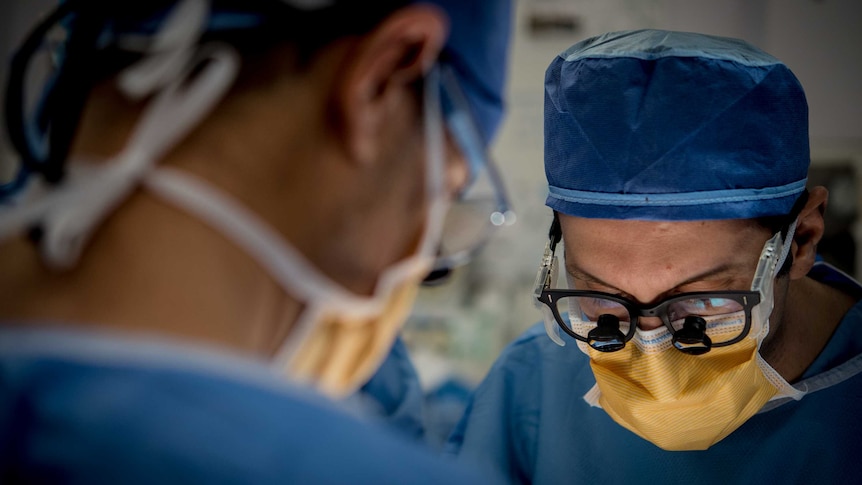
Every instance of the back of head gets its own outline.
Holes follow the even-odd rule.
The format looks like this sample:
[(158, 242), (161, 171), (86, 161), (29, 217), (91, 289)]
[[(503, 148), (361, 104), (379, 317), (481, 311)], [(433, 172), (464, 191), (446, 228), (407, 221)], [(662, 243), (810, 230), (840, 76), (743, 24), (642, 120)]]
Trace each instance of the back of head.
[[(200, 226), (164, 217), (164, 205), (133, 205), (152, 194), (222, 234), (199, 231), (198, 247), (233, 242), (219, 274), (204, 281), (175, 243), (170, 254), (178, 264), (157, 264), (152, 286), (169, 292), (165, 268), (186, 275), (191, 283), (177, 285), (173, 294), (190, 296), (186, 316), (158, 304), (150, 307), (169, 316), (147, 316), (137, 309), (118, 305), (104, 322), (134, 321), (128, 325), (149, 329), (156, 320), (171, 334), (185, 330), (213, 342), (211, 307), (194, 302), (208, 283), (214, 295), (230, 282), (249, 256), (261, 281), (278, 284), (284, 305), (293, 309), (258, 323), (287, 338), (254, 346), (298, 381), (311, 382), (336, 396), (351, 391), (376, 368), (392, 341), (418, 285), (432, 265), (452, 187), (446, 187), (446, 139), (440, 135), (454, 117), (475, 118), (477, 127), (468, 122), (472, 149), (491, 139), (503, 114), (502, 95), (511, 0), (430, 0), (421, 6), (410, 0), (389, 0), (368, 4), (347, 0), (160, 0), (122, 4), (100, 0), (67, 0), (34, 31), (14, 59), (7, 100), (8, 126), (23, 162), (20, 179), (39, 178), (48, 184), (21, 184), (8, 210), (0, 212), (0, 242), (29, 233), (46, 267), (30, 266), (47, 280), (55, 276), (42, 269), (72, 270), (97, 265), (81, 255), (109, 238), (113, 247), (155, 250), (156, 230), (171, 237)], [(26, 77), (35, 52), (45, 49), (50, 28), (65, 29), (69, 34), (57, 51), (56, 71), (32, 94)], [(91, 293), (122, 265), (106, 264), (106, 270), (75, 286), (79, 293)], [(242, 347), (240, 332), (230, 331), (221, 340)], [(234, 298), (235, 308), (255, 306), (252, 297)], [(335, 354), (336, 342), (350, 342), (347, 357)], [(115, 285), (116, 293), (132, 293), (132, 285)], [(98, 239), (112, 227), (117, 227), (118, 237)], [(34, 110), (25, 105), (25, 99), (42, 98)], [(116, 252), (100, 250), (101, 260), (110, 260)], [(240, 328), (227, 316), (222, 328)], [(21, 252), (34, 250), (17, 242)], [(358, 224), (342, 224), (347, 216)]]
[(700, 34), (651, 30), (610, 33), (579, 42), (555, 58), (547, 69), (545, 85), (545, 166), (549, 187), (548, 206), (561, 213), (588, 218), (666, 220), (746, 219), (787, 214), (805, 187), (809, 160), (807, 105), (800, 82), (782, 62), (744, 41)]
[[(165, 22), (182, 2), (171, 0), (121, 3), (97, 0), (65, 0), (19, 51), (13, 62), (7, 91), (6, 116), (11, 141), (22, 157), (26, 173), (41, 173), (50, 183), (62, 179), (63, 168), (85, 100), (93, 85), (118, 73), (142, 57), (173, 46), (179, 32), (192, 30), (202, 21), (200, 42), (215, 40), (229, 43), (246, 59), (246, 69), (278, 45), (290, 45), (296, 49), (295, 68), (300, 69), (314, 58), (318, 51), (338, 39), (362, 36), (400, 8), (417, 2), (410, 0), (385, 0), (370, 2), (335, 0), (209, 0), (205, 19), (178, 17), (170, 35), (164, 35)], [(492, 138), (503, 116), (502, 96), (512, 0), (498, 0), (459, 2), (454, 0), (425, 0), (446, 12), (451, 23), (445, 58), (452, 65), (486, 140)], [(56, 67), (41, 86), (35, 86), (25, 77), (33, 56), (54, 24), (67, 30), (67, 38), (52, 56)], [(0, 199), (23, 185), (21, 180), (7, 187), (0, 186)], [(28, 112), (25, 99), (40, 99), (35, 113)], [(252, 68), (251, 77), (259, 80), (267, 70)], [(272, 59), (264, 58), (264, 66)]]

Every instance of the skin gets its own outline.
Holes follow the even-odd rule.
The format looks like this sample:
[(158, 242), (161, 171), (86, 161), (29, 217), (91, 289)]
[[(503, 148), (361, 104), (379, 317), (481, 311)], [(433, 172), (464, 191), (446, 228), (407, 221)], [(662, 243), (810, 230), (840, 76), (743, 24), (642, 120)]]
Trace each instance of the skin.
[[(566, 257), (566, 269), (573, 278), (578, 289), (591, 289), (620, 295), (646, 305), (654, 304), (663, 299), (685, 291), (749, 290), (763, 244), (772, 236), (770, 231), (749, 220), (694, 221), (676, 222), (588, 219), (560, 214)], [(760, 350), (762, 357), (789, 382), (797, 380), (825, 346), (841, 319), (858, 298), (806, 277), (815, 261), (816, 247), (824, 232), (823, 215), (829, 194), (824, 187), (811, 188), (808, 202), (801, 212), (791, 249), (793, 264), (788, 275), (780, 277), (775, 282), (775, 305), (770, 320), (770, 331)], [(662, 325), (658, 318), (640, 318), (639, 326), (648, 330)]]
[[(421, 103), (416, 87), (435, 62), (447, 35), (446, 17), (438, 9), (416, 5), (395, 12), (365, 36), (340, 39), (322, 49), (306, 69), (294, 69), (294, 53), (288, 45), (275, 51), (268, 57), (270, 81), (246, 80), (232, 91), (194, 132), (160, 162), (190, 172), (232, 195), (276, 230), (322, 272), (356, 294), (370, 295), (383, 269), (415, 252), (426, 216), (424, 193), (424, 138)], [(30, 325), (37, 321), (163, 334), (171, 337), (205, 342), (260, 356), (272, 356), (289, 332), (303, 304), (278, 286), (265, 270), (217, 232), (182, 211), (139, 189), (97, 230), (78, 265), (68, 272), (46, 270), (32, 244), (22, 238), (0, 246), (0, 319)], [(87, 103), (72, 151), (72, 157), (107, 157), (123, 147), (142, 108), (123, 99), (109, 82), (96, 87)], [(466, 178), (466, 166), (450, 145), (447, 175), (453, 193)]]

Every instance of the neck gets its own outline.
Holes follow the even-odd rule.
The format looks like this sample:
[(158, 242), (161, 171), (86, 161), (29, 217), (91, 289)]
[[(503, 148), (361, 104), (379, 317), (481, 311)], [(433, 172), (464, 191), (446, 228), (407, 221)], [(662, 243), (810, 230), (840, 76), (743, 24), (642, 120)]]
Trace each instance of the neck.
[(800, 379), (803, 374), (824, 348), (847, 311), (856, 303), (856, 298), (810, 278), (806, 277), (790, 282), (782, 294), (783, 298), (776, 298), (776, 309), (781, 305), (781, 310), (773, 313), (772, 319), (776, 323), (761, 348), (761, 354), (774, 369), (786, 380), (792, 383)]
[(301, 307), (285, 293), (256, 263), (210, 228), (143, 192), (138, 192), (113, 215), (94, 235), (76, 269), (61, 273), (44, 269), (32, 244), (22, 240), (8, 242), (0, 252), (0, 267), (4, 268), (0, 281), (0, 319), (26, 325), (36, 321), (68, 325), (85, 325), (114, 330), (154, 333), (228, 347), (240, 352), (266, 357), (274, 353), (286, 336)]

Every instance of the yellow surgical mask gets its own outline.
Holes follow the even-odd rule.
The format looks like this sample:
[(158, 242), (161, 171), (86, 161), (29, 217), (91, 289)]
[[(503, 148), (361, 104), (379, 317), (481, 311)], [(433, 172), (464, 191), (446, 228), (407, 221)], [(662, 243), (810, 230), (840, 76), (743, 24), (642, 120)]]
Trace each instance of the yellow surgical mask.
[(287, 371), (294, 379), (310, 385), (333, 397), (343, 397), (370, 378), (379, 366), (391, 347), (403, 321), (407, 318), (418, 291), (420, 280), (408, 282), (392, 293), (390, 300), (377, 317), (348, 317), (336, 315), (324, 315), (312, 329), (304, 344), (287, 365)]
[[(641, 332), (621, 350), (613, 352), (600, 352), (586, 346), (597, 385), (585, 398), (592, 404), (601, 406), (616, 422), (665, 450), (704, 450), (730, 434), (777, 394), (778, 389), (761, 370), (756, 340), (748, 338), (736, 344), (715, 348), (702, 355), (692, 355), (681, 352), (669, 345), (656, 345), (657, 341), (671, 342), (670, 333), (663, 327), (653, 331)], [(742, 324), (745, 317), (741, 312), (736, 319)]]

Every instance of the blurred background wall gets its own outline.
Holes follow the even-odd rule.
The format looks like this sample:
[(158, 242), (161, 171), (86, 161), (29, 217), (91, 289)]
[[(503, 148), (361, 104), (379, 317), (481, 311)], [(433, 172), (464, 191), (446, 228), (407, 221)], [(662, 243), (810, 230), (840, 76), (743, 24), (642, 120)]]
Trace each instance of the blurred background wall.
[[(502, 169), (519, 218), (517, 225), (501, 230), (475, 263), (458, 271), (447, 285), (425, 289), (404, 333), (426, 388), (433, 389), (454, 376), (469, 386), (479, 380), (505, 345), (540, 318), (532, 303), (531, 290), (550, 224), (550, 211), (543, 206), (546, 194), (542, 157), (543, 72), (555, 55), (579, 40), (608, 31), (641, 28), (659, 28), (700, 32), (746, 39), (783, 60), (799, 77), (807, 93), (810, 109), (813, 183), (829, 185), (831, 192), (827, 240), (820, 247), (824, 257), (857, 276), (862, 274), (856, 249), (862, 239), (862, 227), (856, 222), (860, 201), (860, 169), (862, 165), (862, 3), (858, 0), (544, 0), (518, 0), (508, 93), (509, 114), (492, 152)], [(0, 0), (0, 53), (5, 61), (34, 20), (55, 4), (57, 0)], [(8, 176), (10, 152), (4, 129), (0, 139), (0, 178)], [(4, 83), (7, 72), (5, 62), (0, 70)]]

